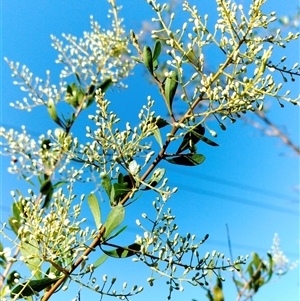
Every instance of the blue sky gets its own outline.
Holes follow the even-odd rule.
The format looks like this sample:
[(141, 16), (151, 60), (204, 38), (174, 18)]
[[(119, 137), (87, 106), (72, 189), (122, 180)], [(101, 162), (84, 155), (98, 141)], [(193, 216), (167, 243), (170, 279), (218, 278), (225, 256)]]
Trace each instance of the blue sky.
[[(207, 232), (211, 236), (204, 248), (211, 251), (215, 249), (229, 255), (225, 224), (229, 225), (232, 247), (234, 256), (250, 254), (253, 250), (264, 256), (271, 246), (274, 233), (279, 233), (282, 248), (291, 261), (299, 259), (299, 189), (299, 158), (277, 138), (266, 137), (252, 127), (241, 121), (233, 125), (228, 125), (227, 131), (222, 132), (214, 125), (219, 134), (215, 141), (222, 146), (215, 148), (201, 145), (200, 150), (206, 157), (205, 163), (194, 169), (164, 165), (169, 168), (169, 185), (179, 187), (179, 192), (169, 201), (182, 232), (192, 232), (202, 238)], [(51, 46), (50, 33), (60, 37), (63, 32), (81, 36), (83, 31), (89, 30), (89, 16), (93, 15), (104, 28), (108, 23), (106, 15), (108, 6), (106, 1), (44, 1), (25, 1), (9, 0), (2, 3), (2, 51), (1, 56), (28, 66), (35, 75), (43, 77), (46, 69), (59, 70), (55, 64), (56, 52)], [(1, 122), (4, 127), (18, 129), (22, 124), (26, 124), (28, 132), (35, 138), (54, 125), (46, 119), (44, 109), (34, 110), (30, 113), (15, 110), (9, 107), (9, 103), (26, 96), (12, 84), (11, 72), (5, 62), (1, 60)], [(138, 112), (142, 103), (149, 94), (158, 98), (157, 90), (139, 77), (144, 74), (139, 66), (128, 82), (129, 90), (108, 92), (107, 97), (121, 106), (129, 107)], [(298, 300), (299, 288), (299, 269), (290, 272), (279, 281), (275, 280), (258, 294), (254, 300)], [(266, 101), (271, 107), (270, 119), (275, 120), (290, 136), (299, 146), (299, 108), (288, 104), (282, 110), (275, 101), (270, 99)], [(126, 28), (139, 31), (145, 19), (151, 20), (153, 16), (151, 8), (143, 1), (119, 1), (124, 7), (121, 14), (125, 19)], [(140, 264), (131, 265), (130, 261), (117, 262), (111, 261), (103, 267), (103, 272), (113, 276), (115, 271), (123, 280), (130, 274), (132, 279), (129, 283), (147, 286), (145, 279), (151, 274)], [(22, 182), (6, 172), (10, 158), (2, 158), (1, 193), (2, 221), (6, 220), (11, 202), (10, 191), (16, 188), (27, 189)], [(151, 199), (147, 196), (128, 208), (128, 241), (135, 238), (135, 219), (140, 218), (140, 214), (150, 208)], [(269, 0), (265, 7), (267, 11), (275, 10), (280, 15), (293, 15), (296, 10), (296, 1), (289, 1), (283, 4), (274, 0)], [(184, 295), (174, 293), (173, 300), (203, 299), (204, 292), (199, 289), (189, 288), (185, 285), (186, 291)], [(293, 43), (285, 53), (292, 65), (299, 60), (299, 43)], [(161, 280), (152, 290), (146, 289), (152, 295), (163, 300), (168, 293)], [(198, 9), (204, 13), (215, 14), (207, 1)], [(293, 95), (299, 94), (299, 79), (293, 85), (287, 84)], [(228, 278), (228, 293), (230, 297), (235, 295)], [(131, 118), (126, 110), (122, 110), (121, 118)], [(141, 298), (148, 300), (146, 294), (133, 300)], [(249, 1), (241, 1), (246, 6)], [(70, 299), (75, 295), (66, 295)], [(59, 300), (59, 295), (52, 300)], [(139, 272), (141, 276), (135, 277)]]

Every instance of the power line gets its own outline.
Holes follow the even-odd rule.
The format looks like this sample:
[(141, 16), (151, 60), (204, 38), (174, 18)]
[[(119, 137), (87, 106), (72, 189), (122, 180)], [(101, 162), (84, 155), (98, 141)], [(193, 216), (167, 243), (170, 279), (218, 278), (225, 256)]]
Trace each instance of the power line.
[(264, 204), (260, 202), (247, 199), (234, 196), (216, 192), (197, 188), (187, 185), (183, 184), (180, 184), (181, 189), (189, 192), (192, 193), (200, 195), (201, 194), (220, 199), (225, 199), (232, 202), (239, 203), (249, 206), (257, 207), (286, 214), (298, 216), (300, 212), (289, 209), (284, 208), (279, 206), (267, 204)]
[[(215, 183), (218, 183), (222, 185), (233, 187), (237, 189), (240, 189), (259, 194), (268, 196), (279, 199), (283, 199), (298, 203), (299, 203), (299, 200), (295, 198), (285, 194), (283, 194), (279, 192), (275, 192), (258, 187), (257, 187), (242, 183), (224, 179), (204, 174), (205, 175), (197, 174), (193, 172), (188, 172), (186, 175), (192, 176), (203, 180)], [(179, 174), (174, 168), (169, 168), (172, 169)], [(180, 174), (185, 174), (185, 173), (180, 172)]]

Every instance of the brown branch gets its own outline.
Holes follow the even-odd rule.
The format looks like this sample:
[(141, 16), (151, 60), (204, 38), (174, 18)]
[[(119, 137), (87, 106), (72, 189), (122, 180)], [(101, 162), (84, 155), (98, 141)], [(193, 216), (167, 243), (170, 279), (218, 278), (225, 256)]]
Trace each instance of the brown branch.
[(105, 232), (105, 228), (106, 227), (102, 226), (99, 231), (99, 233), (88, 248), (87, 248), (81, 256), (72, 266), (66, 273), (63, 277), (58, 280), (44, 296), (41, 300), (42, 301), (46, 301), (50, 299), (50, 298), (54, 293), (67, 279), (71, 274), (82, 262), (94, 249), (96, 247), (100, 244), (101, 239), (103, 236)]

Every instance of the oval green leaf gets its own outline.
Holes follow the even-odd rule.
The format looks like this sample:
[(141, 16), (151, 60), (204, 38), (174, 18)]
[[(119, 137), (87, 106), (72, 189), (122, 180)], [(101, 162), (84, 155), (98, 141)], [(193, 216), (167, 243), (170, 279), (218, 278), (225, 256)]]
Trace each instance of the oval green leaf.
[(96, 268), (103, 264), (106, 260), (107, 260), (108, 256), (109, 255), (103, 254), (101, 257), (96, 260), (96, 261), (93, 265), (94, 268)]
[(161, 44), (160, 40), (156, 40), (153, 51), (153, 61), (157, 60), (161, 52)]
[(49, 98), (47, 105), (47, 109), (50, 116), (52, 120), (58, 124), (58, 125), (62, 126), (61, 122), (57, 114), (55, 104), (52, 98)]
[(152, 75), (153, 73), (153, 61), (151, 48), (149, 46), (145, 46), (143, 50), (143, 57), (144, 63), (146, 67)]
[(11, 228), (16, 235), (18, 235), (18, 229), (19, 229), (21, 225), (19, 221), (14, 217), (10, 217), (8, 221)]
[(51, 181), (48, 179), (46, 180), (41, 184), (40, 191), (41, 194), (46, 195), (52, 190), (50, 189), (54, 189), (53, 188)]
[(185, 155), (170, 157), (172, 158), (166, 158), (164, 159), (170, 163), (179, 165), (190, 166), (195, 166), (199, 165), (204, 162), (205, 158), (205, 156), (201, 154), (183, 154)]
[(173, 70), (167, 78), (166, 80), (165, 87), (165, 91), (166, 103), (170, 113), (172, 112), (172, 105), (175, 94), (177, 89), (178, 83), (178, 77), (177, 72)]
[(31, 236), (27, 234), (26, 240), (22, 241), (21, 240), (20, 252), (23, 257), (24, 257), (24, 261), (29, 269), (36, 274), (33, 275), (37, 278), (41, 278), (42, 275), (40, 269), (42, 258), (39, 247), (39, 243), (34, 239), (29, 237)]
[(107, 251), (102, 249), (103, 252), (107, 255), (111, 257), (118, 258), (126, 258), (134, 255), (140, 251), (141, 247), (139, 244), (135, 243), (128, 246), (122, 247), (115, 248), (117, 249)]
[(125, 211), (123, 206), (120, 204), (116, 205), (118, 206), (113, 207), (108, 216), (106, 221), (104, 225), (105, 227), (105, 232), (103, 236), (104, 239), (107, 239), (112, 232), (121, 224), (124, 219), (125, 215)]
[(22, 298), (31, 296), (43, 290), (52, 284), (56, 282), (60, 278), (53, 278), (55, 279), (47, 278), (42, 278), (44, 279), (36, 280), (31, 280), (18, 284), (11, 292), (11, 297), (14, 298), (18, 295), (18, 298)]
[(90, 194), (88, 197), (88, 204), (92, 213), (92, 214), (94, 218), (97, 229), (99, 229), (99, 228), (101, 224), (101, 215), (99, 203), (95, 195), (96, 194)]

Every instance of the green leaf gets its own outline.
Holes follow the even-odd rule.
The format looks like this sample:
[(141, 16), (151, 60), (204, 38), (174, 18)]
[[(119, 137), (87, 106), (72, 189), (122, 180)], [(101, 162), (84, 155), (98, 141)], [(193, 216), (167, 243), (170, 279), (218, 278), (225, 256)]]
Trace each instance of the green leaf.
[(250, 262), (247, 268), (247, 271), (251, 279), (253, 277), (254, 271), (252, 266), (252, 262)]
[(53, 188), (51, 181), (48, 179), (46, 180), (41, 184), (40, 191), (41, 194), (46, 195), (50, 192), (51, 188), (52, 190)]
[(164, 127), (170, 124), (164, 119), (159, 117), (160, 118), (156, 118), (156, 124), (159, 129)]
[(47, 109), (50, 116), (52, 120), (60, 126), (62, 126), (62, 124), (57, 114), (55, 104), (52, 98), (49, 98), (47, 105)]
[(111, 205), (113, 206), (117, 205), (122, 198), (132, 189), (128, 188), (128, 184), (129, 183), (125, 182), (122, 184), (118, 183), (114, 183), (112, 186), (110, 198)]
[(18, 234), (18, 229), (19, 229), (21, 225), (19, 221), (14, 217), (10, 217), (8, 220), (10, 226), (13, 231), (17, 236)]
[(175, 156), (171, 158), (164, 158), (164, 159), (173, 164), (189, 166), (195, 166), (201, 164), (205, 160), (205, 156), (201, 154), (186, 154), (179, 156)]
[(68, 181), (62, 180), (60, 181), (59, 181), (53, 185), (53, 189), (56, 189), (64, 185), (65, 184), (70, 183)]
[(201, 139), (202, 141), (209, 145), (214, 146), (218, 146), (220, 145), (206, 137), (202, 136)]
[(24, 180), (28, 183), (33, 186), (35, 186), (35, 183), (34, 185), (33, 181), (30, 180), (30, 178), (22, 174), (23, 175), (21, 175)]
[(137, 62), (139, 63), (143, 63), (143, 61), (139, 58), (135, 56), (131, 56), (131, 60), (132, 59)]
[(49, 205), (52, 198), (52, 197), (54, 190), (52, 185), (51, 188), (48, 192), (45, 197), (44, 202), (42, 206), (42, 208), (48, 208)]
[(140, 251), (141, 247), (139, 244), (135, 243), (128, 246), (123, 247), (119, 247), (113, 250), (107, 251), (102, 249), (103, 252), (107, 255), (111, 257), (118, 258), (126, 258), (134, 255), (138, 252)]
[(12, 211), (13, 215), (19, 223), (21, 220), (21, 213), (23, 213), (24, 207), (21, 202), (14, 202), (12, 205)]
[[(148, 184), (154, 187), (163, 179), (166, 170), (163, 168), (157, 168), (153, 173), (150, 178), (148, 182)], [(150, 187), (146, 186), (144, 190), (148, 190), (151, 189)]]
[(110, 199), (112, 187), (111, 181), (107, 174), (105, 174), (102, 178), (101, 184), (108, 196)]
[(156, 70), (158, 67), (158, 58), (161, 52), (161, 44), (160, 40), (156, 40), (153, 51), (153, 70)]
[[(8, 275), (6, 279), (6, 282), (10, 289), (11, 288), (15, 285), (15, 284), (19, 282), (18, 279), (20, 279), (21, 276), (20, 275), (16, 270), (12, 270), (14, 271), (11, 271)], [(0, 299), (1, 301), (1, 297)]]
[(124, 182), (124, 175), (121, 173), (119, 173), (118, 176), (118, 182), (119, 184), (123, 184)]
[(34, 272), (34, 276), (37, 278), (41, 278), (42, 274), (41, 273), (40, 268), (42, 261), (42, 257), (39, 248), (39, 243), (29, 235), (27, 235), (26, 240), (22, 240), (21, 243), (20, 251), (21, 255), (25, 258), (25, 262), (28, 268), (33, 272)]
[(143, 60), (146, 67), (149, 71), (152, 75), (153, 73), (153, 61), (151, 48), (149, 46), (145, 46), (143, 50)]
[(173, 70), (167, 78), (165, 84), (165, 90), (166, 102), (168, 109), (171, 114), (172, 111), (172, 105), (175, 94), (177, 89), (178, 83), (178, 77), (177, 72)]
[(212, 300), (217, 301), (224, 301), (224, 297), (223, 293), (222, 288), (215, 286), (213, 289), (214, 299)]
[(93, 265), (94, 268), (96, 268), (103, 264), (107, 259), (108, 257), (108, 255), (104, 254), (99, 258), (97, 259)]
[(95, 195), (96, 194), (90, 194), (88, 197), (88, 204), (93, 215), (97, 229), (99, 229), (99, 228), (101, 224), (101, 215), (99, 203)]
[(252, 261), (256, 269), (260, 266), (261, 262), (261, 260), (258, 255), (257, 253), (253, 253), (252, 255), (253, 259)]
[(109, 236), (109, 239), (105, 240), (107, 241), (112, 239), (116, 237), (124, 231), (127, 227), (128, 226), (124, 226), (112, 235)]
[(212, 146), (218, 146), (218, 144), (211, 140), (205, 137), (204, 138), (205, 128), (200, 124), (197, 125), (184, 135), (183, 140), (176, 153), (177, 154), (181, 153), (186, 150), (189, 149), (191, 150), (199, 141), (202, 141)]
[(96, 90), (101, 89), (101, 92), (104, 94), (112, 84), (113, 82), (111, 78), (108, 78), (104, 80), (97, 88), (98, 89)]
[(11, 297), (14, 298), (18, 295), (18, 298), (22, 298), (26, 297), (31, 296), (45, 289), (52, 284), (58, 281), (59, 278), (49, 279), (51, 278), (42, 278), (44, 279), (36, 280), (30, 280), (19, 284), (13, 289), (11, 293)]
[(240, 287), (244, 287), (244, 283), (243, 283), (239, 281), (234, 278), (233, 279), (233, 280), (236, 285), (236, 286)]
[(153, 51), (153, 61), (157, 60), (161, 52), (161, 44), (160, 40), (156, 40)]
[(79, 84), (81, 85), (81, 81), (78, 73), (76, 72), (75, 71), (75, 76)]
[(269, 261), (268, 268), (268, 279), (267, 277), (266, 282), (269, 282), (272, 277), (273, 273), (273, 268), (274, 262), (271, 254), (269, 253), (267, 253)]
[(153, 134), (156, 140), (161, 148), (163, 147), (163, 144), (159, 128), (155, 128), (157, 129), (153, 130)]
[(108, 238), (111, 233), (121, 224), (124, 219), (125, 213), (124, 207), (120, 204), (116, 205), (118, 206), (113, 207), (108, 216), (104, 226), (105, 226), (105, 232), (103, 236), (104, 239)]
[(78, 98), (79, 90), (76, 84), (77, 83), (72, 83), (72, 84), (67, 86), (66, 94), (65, 98), (66, 102), (76, 108), (79, 104)]

